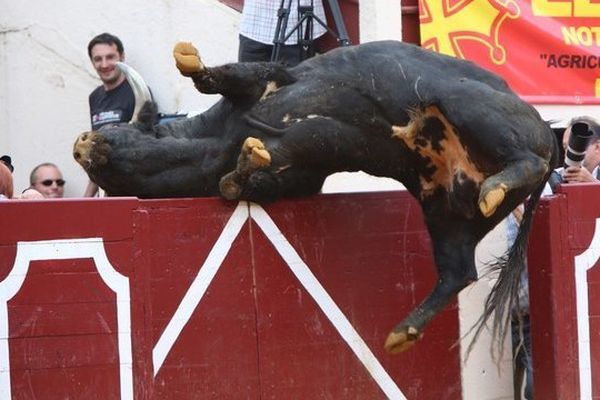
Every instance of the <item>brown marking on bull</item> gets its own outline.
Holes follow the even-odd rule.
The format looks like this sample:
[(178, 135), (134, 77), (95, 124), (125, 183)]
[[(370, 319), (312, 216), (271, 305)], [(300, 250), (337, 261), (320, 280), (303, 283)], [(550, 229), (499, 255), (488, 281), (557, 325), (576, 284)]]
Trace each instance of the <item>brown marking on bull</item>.
[(279, 90), (279, 87), (276, 82), (272, 81), (269, 81), (266, 85), (265, 89), (261, 97), (260, 96), (260, 101), (264, 100), (266, 97), (273, 93), (274, 93)]
[[(431, 178), (421, 176), (421, 199), (432, 195), (437, 187), (442, 186), (448, 192), (452, 192), (454, 177), (459, 182), (469, 179), (473, 181), (478, 185), (485, 179), (484, 175), (472, 162), (466, 149), (460, 141), (455, 128), (440, 111), (436, 106), (429, 106), (422, 110), (410, 111), (410, 122), (405, 126), (392, 126), (392, 137), (402, 140), (412, 151), (416, 152), (429, 162), (428, 168), (433, 170)], [(443, 127), (441, 139), (437, 142), (422, 135), (425, 125), (429, 119), (436, 119)]]
[(424, 198), (429, 196), (433, 194), (437, 186), (436, 183), (431, 180), (429, 180), (422, 176), (419, 176), (420, 183), (421, 187), (421, 198)]
[(278, 174), (289, 169), (291, 166), (291, 164), (287, 164), (282, 166), (278, 168), (277, 167), (276, 173)]
[(318, 114), (309, 114), (303, 117), (299, 117), (293, 118), (292, 117), (289, 113), (287, 113), (282, 117), (282, 122), (286, 124), (299, 123), (308, 120), (320, 118), (326, 119), (330, 119), (329, 117)]

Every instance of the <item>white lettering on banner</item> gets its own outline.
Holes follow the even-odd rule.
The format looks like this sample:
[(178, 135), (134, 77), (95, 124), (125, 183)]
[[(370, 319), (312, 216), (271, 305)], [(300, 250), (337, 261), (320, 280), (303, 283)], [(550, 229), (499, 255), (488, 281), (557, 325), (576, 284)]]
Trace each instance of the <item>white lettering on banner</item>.
[(85, 258), (92, 258), (101, 278), (112, 291), (116, 293), (119, 367), (120, 373), (120, 391), (122, 400), (133, 400), (133, 381), (129, 282), (128, 278), (122, 275), (110, 264), (105, 251), (102, 238), (87, 238), (83, 239), (70, 239), (46, 241), (18, 242), (15, 262), (8, 275), (0, 284), (0, 399), (11, 399), (10, 364), (9, 352), (8, 311), (8, 301), (18, 293), (24, 282), (28, 272), (30, 262), (38, 260), (59, 260)]
[(600, 257), (600, 217), (596, 221), (594, 235), (588, 249), (575, 257), (575, 274), (576, 296), (578, 348), (579, 358), (580, 399), (585, 400), (592, 399), (591, 345), (590, 338), (589, 309), (589, 302), (587, 272), (595, 265)]
[(404, 395), (393, 380), (343, 313), (333, 300), (263, 208), (253, 203), (248, 211), (248, 203), (240, 202), (217, 241), (182, 300), (175, 313), (167, 325), (153, 350), (154, 377), (157, 375), (169, 352), (193, 313), (222, 264), (233, 243), (247, 219), (252, 218), (263, 231), (292, 272), (314, 300), (377, 384), (389, 399), (398, 400), (407, 400)]

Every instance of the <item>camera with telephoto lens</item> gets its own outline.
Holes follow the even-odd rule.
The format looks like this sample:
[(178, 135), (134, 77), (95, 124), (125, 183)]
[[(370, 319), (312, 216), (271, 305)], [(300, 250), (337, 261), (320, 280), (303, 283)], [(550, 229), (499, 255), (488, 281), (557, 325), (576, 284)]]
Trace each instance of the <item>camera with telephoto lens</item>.
[(587, 147), (593, 135), (593, 131), (589, 129), (589, 125), (582, 122), (577, 122), (572, 125), (571, 132), (568, 143), (568, 147), (565, 154), (564, 167), (574, 166), (581, 167), (584, 159)]

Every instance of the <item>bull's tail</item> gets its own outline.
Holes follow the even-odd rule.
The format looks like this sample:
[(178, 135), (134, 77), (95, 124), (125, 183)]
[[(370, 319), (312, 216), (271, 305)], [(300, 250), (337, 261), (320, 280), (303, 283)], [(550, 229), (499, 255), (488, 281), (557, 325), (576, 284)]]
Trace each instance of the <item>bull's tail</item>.
[(492, 354), (498, 362), (503, 356), (503, 344), (506, 336), (510, 331), (511, 311), (518, 298), (519, 279), (526, 265), (528, 238), (535, 210), (545, 186), (545, 179), (531, 195), (526, 203), (523, 217), (515, 240), (508, 252), (490, 264), (490, 272), (492, 273), (499, 270), (498, 278), (485, 302), (483, 313), (472, 329), (475, 333), (466, 352), (467, 356), (471, 351), (481, 332), (487, 325), (488, 321), (493, 315), (492, 336), (495, 340), (492, 345)]

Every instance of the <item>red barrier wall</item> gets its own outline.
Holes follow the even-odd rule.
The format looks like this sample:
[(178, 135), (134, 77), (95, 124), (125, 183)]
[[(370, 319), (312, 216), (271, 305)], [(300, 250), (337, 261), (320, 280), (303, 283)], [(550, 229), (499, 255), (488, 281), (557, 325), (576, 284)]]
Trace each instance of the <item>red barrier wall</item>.
[(231, 203), (216, 199), (196, 199), (141, 201), (131, 198), (89, 200), (5, 201), (0, 206), (0, 399), (193, 399), (204, 398), (227, 399), (461, 399), (460, 361), (456, 342), (459, 330), (456, 304), (450, 306), (430, 324), (423, 339), (411, 351), (392, 357), (381, 349), (388, 332), (429, 292), (436, 278), (427, 235), (417, 203), (405, 192), (319, 196), (264, 206)]
[(600, 270), (597, 266), (600, 255), (600, 208), (597, 203), (600, 198), (600, 185), (582, 185), (563, 185), (557, 195), (542, 200), (537, 212), (530, 243), (529, 261), (532, 343), (535, 397), (551, 400), (600, 399), (600, 295)]

